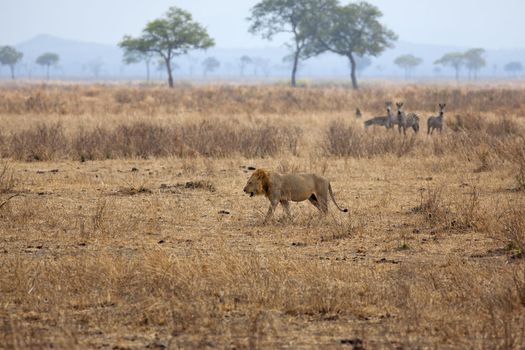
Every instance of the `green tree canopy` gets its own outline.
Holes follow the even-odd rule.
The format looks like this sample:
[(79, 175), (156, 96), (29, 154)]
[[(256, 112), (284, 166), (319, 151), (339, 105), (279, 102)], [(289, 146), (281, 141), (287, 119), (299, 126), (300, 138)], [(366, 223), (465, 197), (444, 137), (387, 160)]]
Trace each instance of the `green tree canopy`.
[(136, 51), (134, 44), (140, 43), (145, 52), (149, 52), (159, 55), (165, 61), (168, 74), (168, 85), (173, 88), (172, 61), (174, 57), (184, 54), (193, 49), (206, 49), (215, 45), (214, 41), (208, 34), (205, 28), (198, 23), (194, 21), (190, 13), (176, 7), (171, 7), (167, 12), (164, 17), (149, 22), (143, 30), (141, 37), (135, 39), (126, 35), (119, 45), (125, 50), (129, 50)]
[(405, 70), (405, 78), (411, 77), (410, 76), (412, 71), (424, 61), (420, 58), (410, 54), (406, 54), (398, 57), (394, 60), (394, 64)]
[(439, 65), (441, 65), (445, 67), (451, 67), (455, 70), (455, 74), (456, 80), (459, 80), (459, 74), (461, 69), (465, 64), (465, 56), (463, 53), (459, 52), (451, 52), (446, 54), (439, 59), (434, 62), (434, 64)]
[(316, 53), (328, 51), (347, 57), (350, 63), (352, 84), (353, 88), (357, 90), (358, 86), (356, 75), (357, 65), (356, 56), (376, 56), (392, 45), (397, 38), (396, 34), (381, 24), (378, 19), (383, 15), (377, 7), (365, 2), (358, 3), (351, 3), (345, 6), (338, 6), (330, 7), (326, 12), (327, 14), (320, 19), (326, 22), (318, 24), (319, 29), (316, 34), (316, 42), (315, 49)]
[(476, 48), (468, 50), (464, 53), (465, 66), (467, 67), (469, 74), (469, 78), (477, 79), (478, 71), (486, 65), (486, 61), (483, 57), (485, 50), (481, 48)]
[(59, 55), (55, 53), (51, 53), (49, 52), (41, 55), (36, 59), (36, 63), (46, 68), (46, 78), (49, 79), (49, 71), (51, 66), (54, 66), (58, 64), (59, 60)]
[(14, 81), (15, 77), (14, 73), (16, 64), (22, 59), (23, 55), (24, 54), (20, 52), (13, 47), (11, 46), (2, 46), (4, 47), (0, 47), (0, 64), (9, 66), (11, 73), (11, 77)]
[(205, 77), (208, 74), (206, 73), (212, 72), (218, 68), (220, 67), (220, 62), (214, 57), (207, 57), (202, 63), (203, 69), (203, 73)]
[(140, 62), (144, 62), (146, 66), (146, 79), (149, 83), (150, 77), (150, 65), (153, 58), (154, 54), (150, 45), (150, 42), (142, 38), (134, 38), (126, 34), (119, 44), (119, 45), (124, 51), (123, 60), (125, 64), (135, 64)]
[(291, 78), (291, 85), (296, 87), (296, 77), (300, 61), (307, 59), (315, 54), (314, 50), (307, 48), (313, 43), (320, 17), (324, 14), (326, 9), (337, 4), (337, 0), (262, 0), (251, 9), (251, 15), (248, 19), (251, 23), (249, 31), (253, 34), (259, 34), (264, 38), (270, 40), (277, 34), (288, 34), (292, 36), (292, 41), (287, 44), (291, 52), (292, 71)]

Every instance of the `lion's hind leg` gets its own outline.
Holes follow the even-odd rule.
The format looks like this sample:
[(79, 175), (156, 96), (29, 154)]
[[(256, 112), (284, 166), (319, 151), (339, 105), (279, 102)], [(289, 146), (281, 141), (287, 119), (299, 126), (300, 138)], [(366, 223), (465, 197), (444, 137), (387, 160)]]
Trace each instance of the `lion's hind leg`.
[(318, 198), (315, 194), (312, 194), (308, 199), (310, 202), (312, 204), (322, 213), (326, 214), (327, 212), (327, 205), (326, 201), (324, 201), (324, 205), (322, 199), (320, 202)]

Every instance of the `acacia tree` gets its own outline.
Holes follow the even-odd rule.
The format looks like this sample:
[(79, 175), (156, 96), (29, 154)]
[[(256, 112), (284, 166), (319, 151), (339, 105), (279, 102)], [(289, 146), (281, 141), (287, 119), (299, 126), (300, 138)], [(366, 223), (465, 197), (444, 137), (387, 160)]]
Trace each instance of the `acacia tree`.
[(11, 77), (14, 81), (15, 77), (14, 73), (16, 64), (22, 59), (23, 55), (24, 54), (20, 52), (13, 47), (11, 46), (4, 46), (0, 48), (0, 64), (9, 66), (11, 73)]
[(508, 63), (504, 66), (504, 70), (508, 72), (514, 76), (515, 77), (523, 70), (523, 66), (521, 62), (514, 61)]
[(291, 51), (292, 72), (291, 75), (291, 86), (296, 87), (296, 77), (300, 61), (308, 59), (316, 54), (314, 50), (308, 48), (314, 41), (319, 19), (327, 8), (335, 6), (337, 2), (336, 0), (262, 0), (251, 9), (251, 15), (248, 19), (251, 23), (249, 31), (253, 34), (259, 34), (265, 39), (272, 40), (275, 35), (284, 33), (292, 36), (292, 41), (286, 44)]
[(220, 62), (214, 57), (208, 57), (202, 62), (203, 70), (203, 74), (206, 78), (208, 72), (212, 72), (218, 68), (220, 67)]
[[(144, 43), (145, 52), (156, 54), (160, 56), (165, 62), (168, 75), (168, 82), (170, 89), (174, 86), (172, 73), (173, 69), (172, 65), (172, 61), (174, 57), (184, 54), (193, 49), (206, 49), (215, 45), (214, 41), (208, 34), (205, 28), (193, 20), (192, 15), (188, 12), (176, 7), (171, 7), (166, 13), (164, 17), (149, 22), (144, 29), (140, 38), (136, 38)], [(127, 46), (124, 40), (119, 45), (126, 50)], [(133, 39), (132, 37), (127, 36), (123, 39)]]
[(461, 69), (465, 64), (465, 57), (463, 53), (459, 52), (452, 52), (446, 54), (439, 59), (434, 62), (434, 64), (439, 65), (441, 65), (445, 67), (451, 67), (455, 70), (455, 74), (456, 80), (459, 80), (459, 74)]
[(464, 54), (465, 65), (468, 70), (469, 79), (477, 79), (478, 71), (486, 65), (486, 61), (483, 57), (485, 50), (481, 48), (475, 48), (473, 49), (467, 50)]
[(320, 53), (324, 51), (329, 51), (347, 57), (350, 64), (352, 85), (354, 89), (358, 89), (356, 73), (357, 69), (357, 56), (377, 56), (387, 48), (392, 46), (393, 42), (397, 39), (397, 35), (379, 22), (379, 19), (382, 15), (381, 11), (375, 6), (365, 2), (351, 3), (345, 6), (334, 6), (327, 9), (327, 15), (322, 17), (323, 23), (318, 23), (318, 30), (316, 34), (316, 44), (314, 47), (315, 53)]
[(410, 77), (413, 70), (423, 62), (424, 61), (420, 58), (410, 54), (405, 54), (407, 55), (402, 55), (398, 57), (394, 60), (394, 64), (405, 70), (405, 78), (406, 78)]
[(249, 56), (243, 55), (240, 59), (240, 72), (241, 76), (244, 76), (244, 71), (247, 65), (252, 64), (253, 62), (253, 61)]
[(36, 59), (36, 63), (46, 68), (46, 79), (49, 79), (49, 75), (50, 67), (52, 66), (56, 66), (59, 61), (59, 55), (55, 53), (45, 53), (41, 55)]
[(150, 46), (150, 42), (141, 38), (133, 38), (130, 36), (126, 35), (118, 45), (124, 50), (123, 62), (127, 64), (135, 64), (140, 62), (144, 62), (146, 66), (146, 79), (149, 83), (150, 79), (150, 65), (154, 55), (152, 51)]
[(101, 71), (102, 73), (102, 69), (104, 66), (104, 62), (100, 59), (102, 58), (96, 58), (86, 63), (83, 67), (83, 69), (87, 69), (88, 70), (92, 73), (94, 78), (97, 79), (99, 78)]

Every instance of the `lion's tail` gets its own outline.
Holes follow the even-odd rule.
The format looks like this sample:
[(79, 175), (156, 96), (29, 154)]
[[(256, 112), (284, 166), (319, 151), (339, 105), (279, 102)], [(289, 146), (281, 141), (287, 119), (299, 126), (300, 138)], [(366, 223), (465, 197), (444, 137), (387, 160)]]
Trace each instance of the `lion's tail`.
[(338, 205), (333, 194), (332, 188), (330, 182), (329, 184), (329, 191), (331, 198), (333, 202), (336, 206), (341, 212), (348, 212), (348, 209), (345, 208), (343, 209)]

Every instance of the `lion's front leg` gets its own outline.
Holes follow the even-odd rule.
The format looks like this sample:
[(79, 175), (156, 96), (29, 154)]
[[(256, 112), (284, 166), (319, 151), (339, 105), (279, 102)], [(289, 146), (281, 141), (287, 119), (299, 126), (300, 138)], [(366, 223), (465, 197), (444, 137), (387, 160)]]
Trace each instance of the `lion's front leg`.
[(273, 214), (273, 213), (279, 202), (271, 202), (271, 203), (264, 221), (264, 223), (266, 223), (272, 218)]

